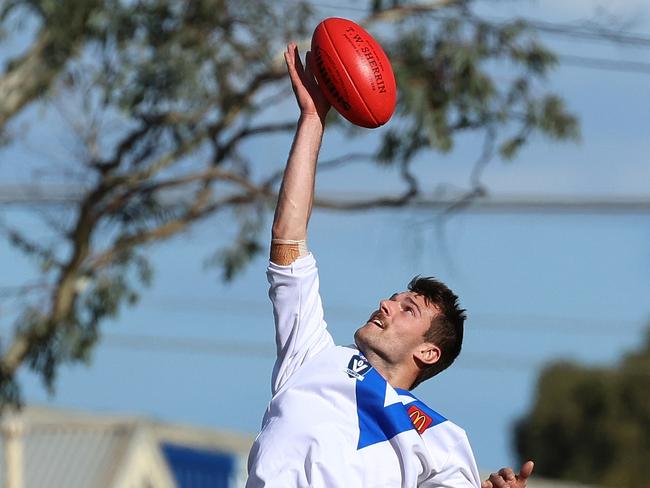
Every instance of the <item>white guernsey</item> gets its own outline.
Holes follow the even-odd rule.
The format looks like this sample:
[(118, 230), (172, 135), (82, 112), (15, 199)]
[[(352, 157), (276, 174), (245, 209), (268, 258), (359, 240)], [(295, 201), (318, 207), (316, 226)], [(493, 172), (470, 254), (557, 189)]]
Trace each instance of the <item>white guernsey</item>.
[(272, 487), (281, 488), (416, 488), (524, 488), (533, 466), (529, 462), (518, 477), (508, 468), (504, 468), (481, 484), (472, 452), (464, 431), (429, 408), (408, 391), (447, 368), (460, 353), (465, 315), (454, 292), (433, 278), (414, 278), (406, 290), (380, 302), (379, 307), (355, 333), (353, 347), (335, 346), (324, 321), (315, 260), (306, 248), (307, 228), (313, 204), (317, 160), (329, 105), (313, 79), (308, 55), (307, 70), (303, 67), (295, 43), (290, 43), (285, 54), (285, 60), (301, 114), (283, 177), (273, 222), (268, 276), (276, 326), (277, 358), (272, 377), (272, 398), (263, 420), (262, 429), (250, 452), (248, 488)]
[(309, 254), (286, 266), (271, 263), (267, 272), (276, 327), (277, 358), (272, 377), (272, 398), (263, 420), (262, 429), (250, 453), (248, 488), (267, 487), (347, 487), (447, 487), (451, 488), (480, 487), (479, 475), (469, 443), (463, 430), (431, 409), (407, 390), (392, 388), (356, 347), (335, 346), (326, 326), (319, 291), (318, 271), (313, 256)]

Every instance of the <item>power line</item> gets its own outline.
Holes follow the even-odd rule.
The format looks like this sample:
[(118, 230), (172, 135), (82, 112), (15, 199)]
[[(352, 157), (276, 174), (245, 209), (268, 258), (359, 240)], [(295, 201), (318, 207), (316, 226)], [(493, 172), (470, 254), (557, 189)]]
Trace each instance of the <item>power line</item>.
[(605, 58), (596, 58), (565, 54), (560, 54), (558, 57), (562, 64), (586, 68), (620, 72), (638, 73), (645, 74), (650, 74), (650, 63), (622, 60), (616, 60)]
[[(212, 356), (242, 356), (272, 359), (276, 356), (274, 349), (271, 345), (257, 343), (245, 343), (237, 341), (219, 341), (203, 338), (169, 337), (138, 335), (123, 335), (112, 334), (104, 337), (100, 345), (138, 351), (143, 351), (188, 354), (192, 355), (197, 354)], [(462, 360), (458, 362), (457, 367), (466, 369), (495, 370), (509, 370), (536, 369), (546, 364), (548, 360), (531, 360), (529, 356), (505, 355), (501, 353), (496, 358), (492, 355), (475, 354), (471, 352), (464, 352)]]
[[(630, 317), (624, 318), (613, 318), (535, 314), (488, 313), (479, 311), (470, 313), (467, 324), (468, 329), (475, 333), (503, 331), (527, 334), (587, 333), (600, 336), (618, 336), (623, 332), (634, 332), (642, 329), (647, 321)], [(270, 322), (272, 305), (268, 300), (234, 298), (222, 299), (217, 297), (201, 299), (194, 297), (175, 295), (157, 295), (148, 297), (139, 304), (140, 309), (154, 308), (158, 311), (179, 312), (184, 313), (189, 310), (218, 317), (225, 316), (239, 318), (263, 317), (263, 320)], [(359, 325), (371, 313), (373, 305), (359, 304), (328, 303), (325, 307), (325, 318), (329, 323), (342, 322), (341, 317), (346, 317), (345, 323), (353, 322), (350, 318), (358, 318)], [(0, 296), (18, 293), (25, 287), (18, 286), (0, 286)]]
[[(551, 213), (566, 214), (617, 214), (646, 213), (650, 212), (650, 197), (619, 197), (545, 196), (519, 196), (499, 195), (477, 198), (469, 201), (458, 210), (459, 213), (498, 214), (547, 214)], [(452, 205), (456, 205), (459, 201), (453, 198), (439, 199), (423, 197), (410, 202), (407, 206), (424, 208), (441, 211), (448, 211)], [(330, 199), (338, 201), (343, 208), (348, 204), (352, 204), (362, 199), (372, 200), (386, 196), (369, 192), (365, 194), (357, 191), (331, 193), (326, 196)], [(316, 205), (321, 196), (317, 195)]]
[[(543, 33), (587, 40), (609, 41), (618, 44), (646, 47), (650, 47), (650, 36), (642, 34), (618, 30), (609, 30), (592, 26), (581, 26), (573, 24), (563, 24), (526, 19), (521, 19), (536, 30)], [(598, 58), (569, 54), (559, 54), (558, 58), (562, 64), (575, 67), (593, 69), (640, 74), (650, 74), (650, 63), (606, 58)], [(346, 6), (330, 5), (319, 3), (314, 5), (323, 8), (341, 9), (350, 11), (367, 12), (366, 8)], [(432, 10), (429, 15), (439, 19), (447, 19), (452, 17)], [(488, 19), (489, 22), (503, 25), (505, 21), (494, 19)], [(467, 19), (473, 23), (483, 22), (478, 18), (471, 18)]]
[(100, 343), (120, 348), (125, 348), (138, 350), (161, 351), (195, 354), (220, 355), (244, 355), (256, 357), (273, 357), (275, 352), (270, 344), (252, 343), (246, 343), (234, 341), (220, 341), (206, 338), (172, 337), (120, 334), (107, 334)]
[[(262, 359), (271, 359), (275, 357), (274, 348), (269, 344), (253, 343), (234, 341), (219, 341), (202, 338), (186, 338), (136, 335), (114, 335), (105, 336), (102, 344), (107, 346), (138, 351), (144, 351), (179, 354), (218, 356), (239, 356), (256, 357)], [(468, 351), (463, 352), (453, 367), (457, 369), (501, 371), (505, 370), (526, 373), (540, 369), (551, 363), (561, 361), (570, 361), (575, 362), (574, 358), (563, 356), (533, 359), (529, 356), (504, 353), (497, 354)], [(638, 371), (633, 374), (650, 374), (650, 371)]]
[[(609, 29), (595, 25), (580, 25), (573, 23), (561, 23), (528, 19), (519, 17), (514, 20), (523, 22), (541, 32), (553, 35), (590, 40), (613, 42), (619, 44), (650, 47), (650, 36), (645, 34), (621, 30)], [(315, 7), (344, 11), (369, 13), (367, 8), (318, 2), (311, 3)], [(502, 19), (491, 17), (480, 18), (473, 16), (464, 16), (465, 20), (474, 23), (486, 22), (498, 25), (503, 25), (509, 22)], [(447, 14), (433, 10), (425, 13), (430, 16), (442, 20), (453, 19)]]
[(588, 40), (606, 41), (621, 44), (642, 47), (650, 47), (650, 36), (643, 34), (620, 30), (611, 30), (604, 28), (597, 28), (589, 26), (583, 26), (568, 24), (562, 24), (543, 21), (530, 20), (523, 18), (522, 21), (539, 31), (551, 34), (573, 38)]
[[(586, 317), (534, 314), (513, 314), (483, 313), (479, 312), (469, 314), (469, 323), (473, 331), (488, 330), (515, 330), (527, 333), (534, 331), (556, 331), (582, 333), (586, 332), (610, 335), (619, 335), (622, 330), (637, 330), (642, 322), (631, 318), (620, 318)], [(202, 310), (203, 312), (222, 313), (235, 317), (243, 317), (258, 316), (271, 317), (271, 303), (267, 300), (232, 298), (227, 299), (209, 298), (202, 300), (175, 295), (173, 296), (152, 296), (149, 303), (159, 310)], [(370, 306), (335, 303), (328, 303), (325, 307), (326, 320), (333, 317), (357, 317), (366, 318), (372, 310)], [(147, 301), (140, 303), (143, 308), (147, 306)]]
[[(232, 356), (265, 359), (271, 359), (275, 357), (275, 351), (272, 343), (248, 342), (233, 340), (219, 340), (202, 337), (172, 336), (125, 334), (105, 334), (101, 340), (98, 347), (105, 346), (120, 349), (161, 353), (201, 355), (216, 357)], [(490, 370), (496, 371), (509, 370), (523, 373), (541, 368), (549, 363), (574, 359), (563, 356), (533, 359), (529, 355), (525, 356), (500, 352), (498, 355), (465, 350), (457, 362), (455, 368), (485, 371)]]
[[(587, 196), (529, 195), (499, 195), (476, 198), (463, 208), (463, 213), (592, 213), (596, 214), (619, 213), (650, 213), (650, 196)], [(79, 203), (85, 195), (85, 190), (76, 185), (51, 185), (43, 186), (31, 184), (23, 185), (0, 185), (0, 205), (40, 206), (63, 205), (74, 205)], [(377, 192), (350, 191), (320, 192), (316, 195), (318, 202), (335, 202), (343, 206), (360, 201), (371, 200), (388, 196)], [(451, 196), (442, 198), (424, 196), (409, 203), (410, 207), (423, 207), (435, 210), (448, 210), (450, 206), (458, 203), (458, 197)]]

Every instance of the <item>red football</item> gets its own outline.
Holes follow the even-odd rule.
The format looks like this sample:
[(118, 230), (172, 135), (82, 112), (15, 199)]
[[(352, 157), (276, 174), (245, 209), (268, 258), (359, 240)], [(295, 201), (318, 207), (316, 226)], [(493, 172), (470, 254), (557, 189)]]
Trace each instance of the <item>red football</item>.
[(328, 18), (321, 22), (314, 31), (311, 46), (313, 70), (319, 86), (331, 104), (349, 121), (362, 127), (375, 128), (385, 124), (393, 114), (396, 102), (396, 83), (389, 59), (377, 41), (363, 28), (350, 20), (339, 18)]

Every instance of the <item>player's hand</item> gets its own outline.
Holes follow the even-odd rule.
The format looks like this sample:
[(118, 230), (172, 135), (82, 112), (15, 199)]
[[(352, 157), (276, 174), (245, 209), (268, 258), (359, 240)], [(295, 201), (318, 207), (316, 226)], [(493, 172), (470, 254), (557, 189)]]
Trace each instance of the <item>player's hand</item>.
[(481, 484), (481, 488), (526, 488), (528, 479), (532, 473), (535, 464), (531, 461), (528, 461), (522, 465), (519, 474), (516, 475), (511, 468), (502, 468), (496, 473), (492, 473), (488, 479)]
[(306, 67), (303, 66), (296, 44), (292, 42), (288, 44), (287, 49), (284, 56), (294, 93), (302, 115), (308, 116), (317, 115), (323, 122), (330, 108), (330, 105), (317, 84), (311, 69), (312, 64), (311, 53), (307, 51), (306, 60)]

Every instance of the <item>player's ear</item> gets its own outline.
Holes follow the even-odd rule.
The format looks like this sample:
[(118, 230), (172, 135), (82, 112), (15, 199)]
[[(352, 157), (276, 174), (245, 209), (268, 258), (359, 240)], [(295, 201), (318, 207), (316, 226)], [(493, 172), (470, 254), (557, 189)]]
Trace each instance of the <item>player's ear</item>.
[(441, 355), (441, 351), (439, 347), (432, 343), (428, 342), (423, 342), (416, 352), (416, 356), (419, 361), (427, 365), (430, 365), (435, 363), (440, 359)]

